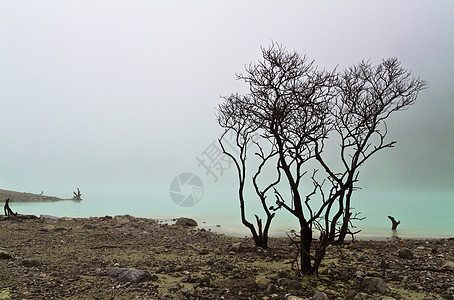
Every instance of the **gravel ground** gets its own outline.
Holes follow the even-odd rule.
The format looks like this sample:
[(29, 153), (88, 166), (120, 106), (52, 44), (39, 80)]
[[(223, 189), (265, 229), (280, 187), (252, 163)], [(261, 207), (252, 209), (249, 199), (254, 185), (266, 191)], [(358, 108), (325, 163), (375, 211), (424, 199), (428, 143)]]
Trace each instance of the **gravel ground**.
[(454, 239), (422, 240), (391, 239), (386, 241), (356, 241), (330, 247), (320, 270), (320, 276), (298, 276), (291, 263), (295, 250), (285, 238), (271, 239), (269, 250), (256, 249), (250, 239), (242, 239), (212, 233), (201, 228), (161, 224), (155, 220), (134, 217), (126, 215), (112, 217), (43, 219), (32, 216), (0, 217), (0, 299), (296, 299), (454, 299)]

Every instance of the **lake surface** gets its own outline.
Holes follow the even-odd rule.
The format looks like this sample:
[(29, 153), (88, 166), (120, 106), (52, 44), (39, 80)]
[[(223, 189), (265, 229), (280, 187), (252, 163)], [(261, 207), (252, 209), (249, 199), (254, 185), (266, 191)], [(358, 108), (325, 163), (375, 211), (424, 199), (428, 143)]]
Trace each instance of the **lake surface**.
[[(199, 223), (199, 227), (226, 234), (241, 236), (249, 236), (249, 231), (241, 223), (238, 204), (236, 197), (236, 187), (220, 190), (206, 185), (202, 197), (193, 206), (185, 207), (176, 204), (169, 193), (169, 188), (165, 187), (162, 191), (153, 189), (155, 194), (143, 189), (125, 190), (122, 194), (118, 189), (114, 195), (103, 194), (99, 191), (88, 191), (82, 202), (69, 201), (30, 203), (11, 203), (12, 209), (22, 214), (47, 215), (75, 217), (81, 217), (130, 214), (139, 217), (147, 217), (165, 220), (184, 216), (193, 218)], [(357, 237), (361, 239), (385, 239), (395, 235), (404, 238), (443, 238), (454, 237), (454, 219), (452, 215), (454, 208), (452, 193), (416, 193), (387, 191), (383, 192), (370, 192), (357, 191), (352, 205), (367, 219), (353, 223), (361, 230)], [(270, 231), (273, 236), (284, 236), (292, 230), (297, 230), (297, 223), (295, 218), (284, 211), (278, 211)], [(261, 213), (260, 207), (256, 203), (247, 205), (249, 220), (254, 221), (253, 213)], [(391, 229), (391, 223), (387, 215), (391, 215), (402, 222), (395, 233)]]

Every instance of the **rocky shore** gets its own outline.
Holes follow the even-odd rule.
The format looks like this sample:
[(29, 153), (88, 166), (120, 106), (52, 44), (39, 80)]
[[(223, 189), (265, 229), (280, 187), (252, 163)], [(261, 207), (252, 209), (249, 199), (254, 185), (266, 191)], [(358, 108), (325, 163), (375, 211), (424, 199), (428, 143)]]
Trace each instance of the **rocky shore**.
[(405, 240), (397, 238), (384, 241), (356, 241), (329, 248), (318, 278), (314, 276), (299, 277), (292, 266), (295, 250), (285, 238), (271, 238), (269, 250), (256, 249), (250, 240), (210, 233), (201, 226), (196, 227), (192, 220), (179, 220), (177, 225), (161, 224), (155, 220), (125, 216), (86, 218), (62, 218), (26, 216), (14, 217), (0, 216), (0, 299), (273, 299), (454, 299), (454, 239), (420, 240)]

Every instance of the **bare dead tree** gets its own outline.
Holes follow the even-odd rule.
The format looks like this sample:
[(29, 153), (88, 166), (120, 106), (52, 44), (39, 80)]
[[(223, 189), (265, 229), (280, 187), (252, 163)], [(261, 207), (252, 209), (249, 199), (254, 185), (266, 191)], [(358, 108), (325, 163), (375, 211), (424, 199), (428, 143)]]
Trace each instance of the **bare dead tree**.
[[(263, 248), (268, 248), (268, 234), (271, 223), (275, 215), (269, 208), (267, 202), (267, 194), (270, 189), (280, 182), (280, 172), (275, 180), (267, 184), (264, 188), (260, 188), (258, 181), (263, 168), (266, 164), (270, 162), (277, 153), (273, 144), (267, 152), (261, 143), (254, 141), (253, 137), (259, 135), (260, 128), (255, 125), (250, 111), (249, 98), (237, 95), (232, 95), (226, 99), (224, 103), (219, 106), (217, 118), (220, 126), (226, 130), (219, 140), (223, 153), (232, 159), (236, 167), (239, 184), (238, 193), (242, 223), (249, 229), (253, 237), (256, 246)], [(247, 169), (246, 162), (248, 155), (252, 150), (256, 150), (255, 155), (259, 161), (254, 174), (252, 176), (252, 184), (256, 195), (260, 201), (266, 217), (264, 225), (259, 215), (254, 214), (257, 228), (247, 219), (245, 199), (245, 189), (247, 177)], [(233, 136), (233, 143), (225, 140), (227, 135)], [(234, 147), (229, 149), (225, 144)]]
[[(238, 78), (246, 82), (249, 86), (249, 93), (244, 96), (232, 96), (228, 98), (231, 104), (239, 105), (233, 110), (238, 112), (237, 117), (241, 119), (234, 122), (240, 128), (247, 128), (252, 132), (258, 133), (254, 142), (258, 149), (257, 156), (265, 163), (276, 157), (276, 173), (279, 179), (262, 190), (257, 189), (256, 178), (263, 168), (259, 167), (253, 181), (258, 195), (262, 197), (266, 191), (273, 189), (276, 197), (276, 207), (272, 207), (273, 211), (283, 208), (297, 218), (300, 226), (298, 246), (300, 261), (300, 268), (303, 273), (310, 273), (314, 271), (311, 260), (312, 231), (314, 227), (314, 221), (318, 219), (323, 209), (314, 212), (308, 203), (308, 199), (315, 193), (316, 189), (304, 195), (301, 189), (302, 179), (307, 172), (302, 166), (314, 156), (314, 141), (327, 136), (329, 125), (328, 121), (329, 104), (327, 100), (333, 79), (332, 74), (317, 70), (313, 63), (296, 53), (289, 53), (281, 46), (273, 43), (267, 50), (262, 48), (263, 60), (255, 64), (250, 64), (246, 69), (246, 74), (239, 74)], [(244, 188), (244, 172), (246, 157), (241, 155), (244, 154), (246, 136), (244, 133), (241, 137), (242, 142), (237, 145), (240, 150), (240, 160), (236, 163), (240, 179), (240, 190)], [(286, 188), (291, 199), (285, 199), (279, 191)], [(264, 144), (268, 145), (269, 152), (265, 155), (263, 148)], [(281, 177), (287, 183), (278, 187)], [(267, 210), (266, 203), (262, 200), (263, 208)], [(240, 205), (244, 204), (243, 200), (240, 195)]]
[[(239, 192), (243, 224), (250, 228), (255, 238), (252, 224), (244, 219), (244, 197), (247, 144), (252, 142), (258, 150), (257, 155), (263, 162), (256, 175), (261, 173), (263, 164), (269, 165), (277, 159), (275, 171), (279, 179), (262, 190), (255, 188), (266, 212), (273, 216), (267, 209), (262, 192), (273, 190), (276, 198), (276, 207), (269, 207), (273, 211), (284, 209), (298, 219), (300, 229), (292, 243), (297, 245), (301, 274), (311, 274), (317, 271), (329, 245), (337, 241), (343, 241), (347, 234), (355, 235), (352, 220), (360, 219), (351, 206), (351, 195), (357, 188), (359, 172), (358, 168), (369, 158), (379, 150), (393, 146), (395, 142), (386, 142), (387, 129), (385, 121), (393, 112), (405, 109), (414, 102), (419, 91), (425, 88), (425, 82), (411, 77), (409, 72), (401, 68), (397, 59), (384, 60), (382, 64), (374, 66), (367, 62), (363, 62), (340, 74), (318, 70), (314, 63), (295, 52), (289, 52), (283, 47), (274, 43), (267, 49), (262, 48), (263, 60), (246, 67), (246, 74), (236, 75), (249, 85), (249, 91), (245, 96), (233, 95), (220, 107), (218, 120), (222, 127), (236, 133), (239, 155), (237, 159), (230, 155), (237, 167), (240, 185)], [(323, 152), (327, 140), (334, 132), (340, 136), (340, 157), (344, 170), (334, 170), (325, 159)], [(312, 169), (312, 177), (306, 174), (311, 170), (309, 161), (317, 161), (321, 169)], [(320, 233), (319, 243), (312, 244), (314, 230)], [(265, 154), (263, 144), (271, 151)], [(311, 184), (310, 190), (303, 182)]]
[[(335, 228), (340, 223), (338, 242), (343, 242), (346, 236), (350, 232), (352, 216), (351, 205), (351, 198), (354, 191), (359, 188), (355, 185), (358, 181), (359, 169), (370, 157), (382, 149), (394, 147), (396, 141), (387, 141), (388, 128), (386, 122), (392, 113), (406, 109), (415, 102), (419, 92), (426, 87), (426, 82), (417, 78), (413, 78), (410, 72), (401, 67), (401, 63), (395, 58), (384, 59), (380, 64), (374, 66), (369, 62), (364, 61), (349, 68), (337, 77), (337, 94), (334, 99), (334, 108), (332, 112), (334, 131), (340, 138), (340, 158), (344, 169), (336, 174), (316, 150), (316, 158), (327, 173), (329, 177), (331, 184), (337, 192), (334, 196), (339, 198), (337, 211), (331, 221), (332, 230), (330, 238), (334, 240)], [(319, 140), (317, 146), (324, 141)]]

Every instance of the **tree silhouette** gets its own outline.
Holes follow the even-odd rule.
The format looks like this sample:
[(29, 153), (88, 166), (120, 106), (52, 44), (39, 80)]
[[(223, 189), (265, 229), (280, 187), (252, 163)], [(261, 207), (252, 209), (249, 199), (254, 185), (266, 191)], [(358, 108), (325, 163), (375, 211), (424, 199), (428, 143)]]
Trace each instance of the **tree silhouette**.
[[(319, 70), (313, 62), (295, 52), (290, 52), (280, 45), (273, 43), (269, 48), (262, 48), (262, 60), (246, 67), (246, 73), (236, 76), (249, 85), (249, 92), (244, 95), (233, 94), (220, 105), (218, 111), (218, 122), (225, 132), (219, 140), (223, 150), (236, 164), (239, 183), (238, 193), (243, 224), (250, 229), (257, 246), (266, 246), (267, 234), (275, 211), (283, 209), (297, 218), (300, 229), (293, 241), (297, 248), (301, 273), (306, 274), (317, 272), (327, 247), (334, 242), (342, 242), (348, 233), (353, 234), (351, 222), (358, 214), (352, 215), (351, 198), (358, 182), (359, 168), (364, 162), (381, 149), (393, 147), (395, 143), (386, 141), (387, 131), (385, 120), (394, 112), (406, 109), (416, 100), (419, 91), (425, 88), (426, 83), (419, 79), (412, 78), (410, 72), (400, 67), (400, 62), (394, 58), (386, 59), (376, 66), (364, 61), (340, 73)], [(245, 192), (248, 177), (246, 169), (256, 162), (251, 178), (253, 188), (260, 201), (267, 217), (264, 228), (260, 218), (256, 215), (258, 231), (247, 219), (245, 211), (246, 201)], [(341, 168), (337, 170), (339, 163), (333, 163), (324, 158), (324, 148), (329, 138), (336, 135), (340, 142), (339, 155)], [(235, 150), (227, 150), (223, 142), (230, 131), (235, 138)], [(268, 207), (267, 200), (272, 193), (276, 197), (275, 206)], [(314, 245), (313, 236), (315, 231), (320, 234), (319, 241)], [(268, 182), (260, 181), (259, 177), (268, 178)], [(263, 187), (259, 189), (259, 180)]]

